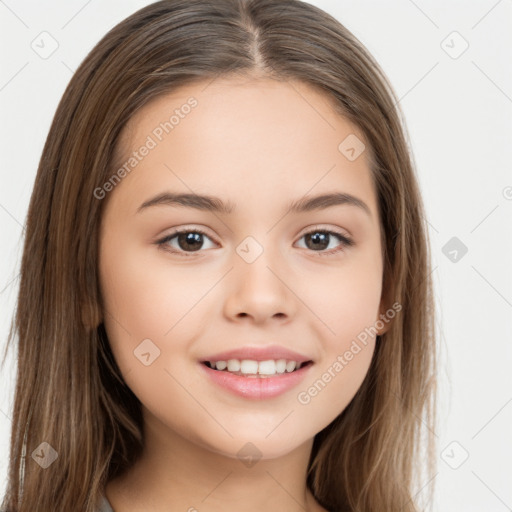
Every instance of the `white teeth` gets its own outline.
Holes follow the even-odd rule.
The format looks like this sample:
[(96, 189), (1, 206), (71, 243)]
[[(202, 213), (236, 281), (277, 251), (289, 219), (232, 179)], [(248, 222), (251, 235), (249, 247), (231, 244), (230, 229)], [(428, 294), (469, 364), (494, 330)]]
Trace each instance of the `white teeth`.
[(285, 359), (281, 359), (276, 361), (276, 372), (279, 374), (281, 374), (285, 372), (286, 368), (286, 361)]
[(296, 365), (296, 362), (294, 361), (288, 361), (286, 365), (286, 370), (287, 372), (291, 372), (295, 369)]
[[(264, 361), (258, 362), (260, 363), (256, 365), (258, 373), (267, 375), (271, 375), (276, 374), (276, 362), (273, 360), (266, 360), (268, 361)], [(250, 373), (256, 373), (256, 371), (252, 372)]]
[(257, 374), (264, 375), (271, 375), (289, 373), (299, 369), (304, 363), (297, 362), (292, 360), (288, 361), (284, 359), (259, 361), (253, 360), (243, 360), (231, 359), (226, 361), (209, 361), (211, 368), (219, 370), (226, 370), (230, 372), (246, 375), (253, 375)]
[(216, 368), (215, 367), (219, 370), (223, 370), (227, 368), (227, 362), (225, 361), (218, 361), (217, 363), (214, 362), (210, 362), (212, 368)]
[(235, 359), (231, 359), (227, 361), (227, 367), (228, 371), (233, 372), (235, 372), (240, 371), (241, 365), (240, 361)]
[(240, 364), (240, 370), (242, 374), (254, 374), (258, 373), (258, 362), (253, 360), (242, 360)]

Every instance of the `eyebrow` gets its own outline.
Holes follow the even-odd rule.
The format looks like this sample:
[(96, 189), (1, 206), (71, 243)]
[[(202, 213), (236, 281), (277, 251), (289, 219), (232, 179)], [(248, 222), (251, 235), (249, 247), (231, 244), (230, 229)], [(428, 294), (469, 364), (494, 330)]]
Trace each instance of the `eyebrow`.
[[(138, 213), (150, 207), (160, 205), (176, 206), (192, 208), (205, 211), (209, 211), (224, 214), (230, 214), (235, 210), (236, 205), (230, 201), (226, 202), (219, 198), (214, 196), (183, 193), (176, 193), (164, 192), (144, 202), (137, 210)], [(370, 209), (366, 203), (360, 199), (348, 193), (337, 192), (335, 193), (323, 194), (315, 196), (304, 197), (289, 204), (287, 209), (292, 213), (300, 213), (325, 209), (333, 206), (344, 205), (354, 206), (364, 211), (367, 215), (371, 217), (371, 213)]]

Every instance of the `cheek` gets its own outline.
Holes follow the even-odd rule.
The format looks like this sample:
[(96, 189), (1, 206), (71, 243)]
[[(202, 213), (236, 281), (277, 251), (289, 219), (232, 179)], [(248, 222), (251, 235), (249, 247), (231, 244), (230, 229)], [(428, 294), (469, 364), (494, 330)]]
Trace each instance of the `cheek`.
[(314, 430), (319, 431), (332, 422), (349, 404), (359, 389), (367, 374), (375, 348), (375, 342), (372, 338), (364, 344), (356, 340), (347, 345), (347, 349), (325, 361), (315, 374), (314, 378), (300, 389), (297, 394), (298, 412), (305, 420), (316, 424)]
[(373, 271), (367, 267), (359, 272), (353, 269), (348, 273), (339, 272), (338, 282), (329, 284), (328, 293), (310, 293), (311, 303), (315, 305), (322, 320), (318, 324), (317, 336), (321, 343), (322, 355), (314, 374), (298, 391), (296, 398), (301, 412), (306, 422), (313, 422), (319, 430), (332, 422), (348, 405), (360, 387), (366, 376), (375, 350), (376, 330), (376, 321), (378, 320), (381, 290), (381, 277), (377, 267)]
[[(150, 367), (170, 368), (174, 360), (173, 354), (185, 351), (193, 341), (196, 335), (201, 333), (205, 322), (204, 312), (201, 308), (201, 300), (218, 279), (211, 271), (200, 274), (182, 266), (166, 262), (161, 256), (156, 259), (153, 251), (142, 251), (125, 243), (121, 258), (117, 254), (115, 242), (109, 242), (104, 245), (100, 262), (100, 271), (105, 312), (104, 319), (105, 327), (112, 351), (121, 370), (128, 375), (134, 368), (141, 370), (139, 352), (159, 355)], [(129, 375), (134, 379), (136, 372)]]
[[(113, 249), (115, 244), (103, 248), (100, 271), (104, 304), (104, 324), (112, 352), (128, 387), (149, 410), (163, 418), (169, 413), (169, 406), (173, 411), (177, 407), (183, 410), (190, 406), (190, 398), (172, 377), (176, 372), (175, 364), (176, 354), (182, 355), (187, 349), (188, 339), (183, 330), (187, 328), (187, 321), (194, 310), (180, 322), (200, 296), (194, 293), (194, 286), (187, 288), (184, 275), (177, 270), (166, 270), (144, 259), (144, 253), (125, 247), (120, 258)], [(172, 421), (179, 424), (183, 417), (172, 415)], [(184, 382), (183, 378), (178, 377), (178, 382)]]
[(370, 252), (362, 255), (356, 264), (343, 266), (321, 277), (311, 275), (310, 287), (301, 287), (301, 292), (309, 308), (319, 320), (315, 324), (322, 351), (321, 359), (313, 377), (298, 390), (297, 401), (306, 417), (315, 418), (314, 422), (319, 425), (327, 425), (346, 408), (358, 390), (367, 374), (374, 352), (382, 289), (381, 285), (382, 279), (380, 260), (374, 260)]
[(311, 323), (317, 330), (317, 338), (322, 341), (324, 351), (328, 353), (334, 350), (343, 351), (347, 349), (351, 340), (367, 328), (374, 326), (379, 314), (382, 289), (382, 269), (380, 260), (373, 257), (373, 249), (349, 254), (346, 259), (328, 268), (311, 267), (307, 272), (296, 276), (294, 291), (307, 307), (311, 317), (319, 320)]

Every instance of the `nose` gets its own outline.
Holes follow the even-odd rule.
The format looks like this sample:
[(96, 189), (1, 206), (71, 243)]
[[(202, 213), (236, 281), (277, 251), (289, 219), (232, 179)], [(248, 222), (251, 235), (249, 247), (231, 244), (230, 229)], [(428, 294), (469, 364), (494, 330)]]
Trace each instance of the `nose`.
[(233, 271), (228, 274), (227, 278), (229, 282), (224, 308), (225, 315), (233, 321), (238, 321), (243, 318), (245, 322), (251, 320), (256, 324), (262, 324), (271, 319), (277, 319), (281, 322), (289, 321), (294, 315), (297, 307), (295, 297), (291, 289), (293, 284), (288, 282), (287, 275), (274, 252), (264, 250), (260, 256), (254, 261), (249, 263), (242, 258), (235, 254)]

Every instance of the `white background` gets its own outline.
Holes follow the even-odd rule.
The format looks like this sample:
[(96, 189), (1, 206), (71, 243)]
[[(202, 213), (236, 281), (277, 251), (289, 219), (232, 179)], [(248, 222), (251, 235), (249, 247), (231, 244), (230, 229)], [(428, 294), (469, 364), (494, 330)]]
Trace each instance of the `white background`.
[[(512, 510), (512, 428), (512, 270), (512, 65), (512, 0), (458, 1), (395, 0), (391, 2), (317, 0), (310, 2), (335, 16), (362, 41), (383, 67), (397, 93), (407, 122), (426, 206), (432, 246), (441, 355), (439, 424), (435, 430), (439, 446), (437, 474), (416, 489), (420, 497), (432, 483), (436, 487), (435, 511), (496, 512)], [(0, 348), (3, 352), (17, 291), (23, 227), (40, 154), (57, 104), (74, 70), (103, 35), (122, 19), (151, 2), (144, 1), (54, 0), (44, 2), (0, 0), (1, 67), (0, 76), (0, 231), (1, 241), (0, 288)], [(0, 492), (4, 491), (14, 376), (14, 358), (10, 355), (0, 377)], [(42, 59), (30, 46), (44, 30), (50, 33), (60, 46), (48, 59)], [(468, 248), (468, 252), (453, 263), (442, 249), (455, 236)], [(459, 56), (466, 40), (469, 47)]]

